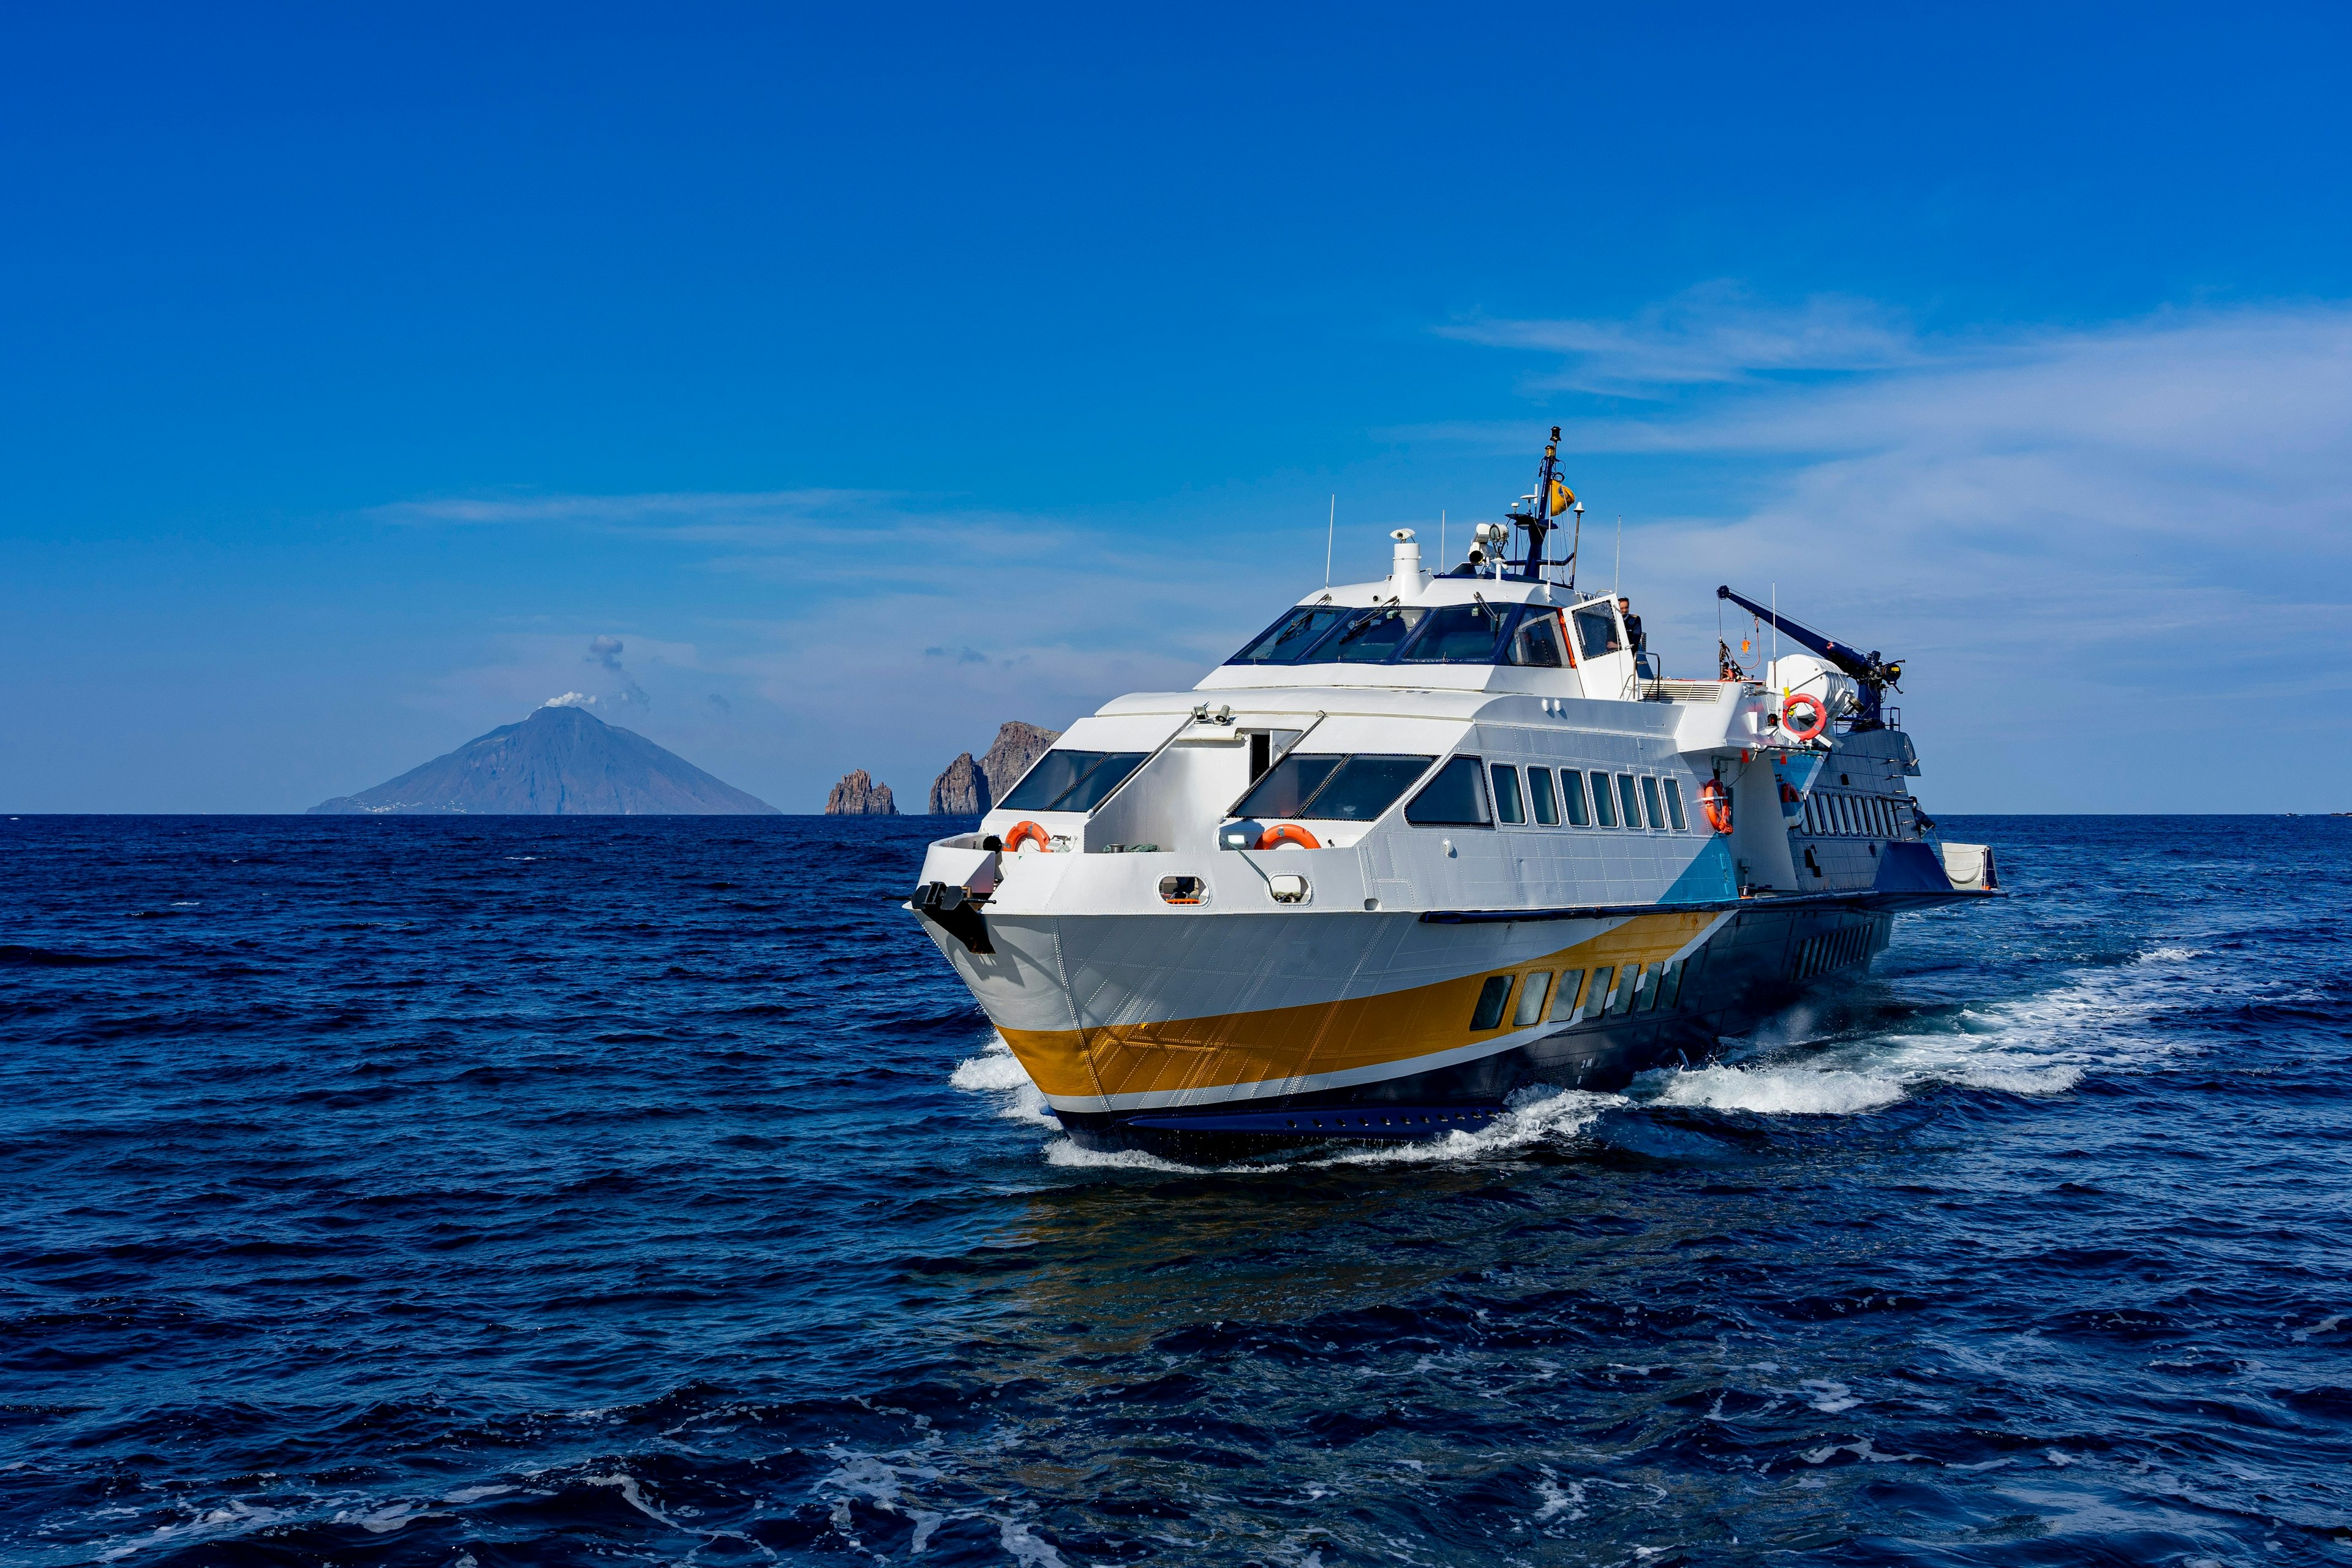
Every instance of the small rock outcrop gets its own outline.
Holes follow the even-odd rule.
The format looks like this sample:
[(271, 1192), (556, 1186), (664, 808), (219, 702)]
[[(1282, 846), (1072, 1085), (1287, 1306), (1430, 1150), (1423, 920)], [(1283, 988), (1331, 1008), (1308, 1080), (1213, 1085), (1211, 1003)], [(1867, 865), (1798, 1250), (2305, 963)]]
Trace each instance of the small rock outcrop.
[(856, 769), (845, 775), (830, 792), (825, 808), (825, 815), (898, 815), (892, 793), (887, 784), (877, 784), (865, 769)]
[(931, 785), (928, 813), (934, 816), (979, 816), (990, 810), (992, 801), (986, 779), (970, 752), (961, 752)]
[(1019, 721), (1004, 722), (980, 766), (988, 786), (990, 803), (1000, 800), (1026, 770), (1057, 740), (1062, 732)]

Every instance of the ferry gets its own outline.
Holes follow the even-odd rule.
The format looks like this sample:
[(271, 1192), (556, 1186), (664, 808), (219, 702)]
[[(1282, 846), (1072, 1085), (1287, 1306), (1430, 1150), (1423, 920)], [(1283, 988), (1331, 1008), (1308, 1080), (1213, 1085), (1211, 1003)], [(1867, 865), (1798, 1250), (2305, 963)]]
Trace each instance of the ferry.
[(1484, 1129), (1530, 1085), (1614, 1089), (1652, 1068), (1696, 1064), (1808, 989), (1857, 977), (1893, 938), (1896, 913), (2001, 897), (1991, 847), (1945, 841), (1908, 788), (1921, 767), (1896, 706), (1902, 664), (1834, 640), (1726, 585), (1717, 595), (1748, 623), (1751, 673), (1719, 638), (1715, 679), (1665, 676), (1618, 596), (1576, 586), (1583, 509), (1559, 474), (1555, 426), (1530, 490), (1501, 521), (1475, 525), (1464, 561), (1430, 570), (1413, 529), (1396, 529), (1386, 578), (1309, 593), (1188, 691), (1129, 694), (1075, 722), (968, 832), (929, 845), (909, 909), (955, 969), (1075, 1142), (1196, 1159), (1320, 1142), (1431, 1139)]

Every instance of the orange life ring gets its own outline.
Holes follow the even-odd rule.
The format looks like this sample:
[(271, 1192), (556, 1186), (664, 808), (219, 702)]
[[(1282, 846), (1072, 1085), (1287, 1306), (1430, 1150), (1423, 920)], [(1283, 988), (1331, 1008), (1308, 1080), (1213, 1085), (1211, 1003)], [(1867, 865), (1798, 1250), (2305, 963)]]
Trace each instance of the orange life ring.
[(1005, 837), (1003, 853), (1010, 855), (1018, 852), (1024, 843), (1033, 839), (1037, 843), (1040, 852), (1050, 852), (1052, 848), (1051, 837), (1044, 827), (1033, 821), (1024, 820), (1017, 824)]
[(1711, 778), (1701, 785), (1698, 797), (1703, 815), (1715, 833), (1729, 835), (1733, 827), (1732, 793), (1718, 780)]
[(1284, 823), (1265, 830), (1253, 847), (1261, 850), (1274, 849), (1286, 843), (1310, 849), (1322, 847), (1318, 839), (1307, 830), (1295, 824)]
[(1781, 721), (1784, 726), (1789, 726), (1789, 712), (1801, 704), (1811, 709), (1812, 717), (1809, 727), (1800, 730), (1790, 726), (1789, 731), (1792, 739), (1801, 742), (1808, 742), (1822, 734), (1828, 719), (1826, 706), (1821, 700), (1800, 691), (1785, 700)]

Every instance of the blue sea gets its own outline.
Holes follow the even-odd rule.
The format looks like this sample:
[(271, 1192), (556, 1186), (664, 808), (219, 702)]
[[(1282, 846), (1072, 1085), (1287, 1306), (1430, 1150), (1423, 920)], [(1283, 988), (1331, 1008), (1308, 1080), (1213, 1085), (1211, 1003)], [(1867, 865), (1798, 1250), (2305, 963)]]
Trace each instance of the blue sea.
[(899, 900), (936, 820), (22, 817), (0, 822), (0, 1552), (14, 1564), (997, 1563), (1024, 1564), (2352, 1564), (2352, 821), (2323, 818), (1973, 818), (1946, 831), (1999, 846), (2008, 902), (1906, 917), (1869, 977), (1731, 1043), (1722, 1064), (1643, 1079), (1629, 1094), (1529, 1097), (1489, 1132), (1403, 1152), (1340, 1151), (1221, 1170), (1085, 1153), (1067, 1143)]

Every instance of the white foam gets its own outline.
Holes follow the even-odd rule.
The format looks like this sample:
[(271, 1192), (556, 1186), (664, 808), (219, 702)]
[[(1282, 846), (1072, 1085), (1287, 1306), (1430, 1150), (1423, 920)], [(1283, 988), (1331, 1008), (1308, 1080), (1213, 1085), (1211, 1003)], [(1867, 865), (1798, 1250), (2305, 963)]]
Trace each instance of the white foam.
[(995, 1101), (996, 1114), (1005, 1119), (1047, 1128), (1060, 1127), (1045, 1099), (1001, 1035), (995, 1035), (982, 1054), (961, 1061), (950, 1075), (950, 1085), (962, 1091), (986, 1095)]
[[(1199, 1173), (1212, 1167), (1197, 1167), (1169, 1161), (1139, 1150), (1107, 1151), (1087, 1149), (1066, 1136), (1048, 1141), (1043, 1152), (1047, 1163), (1061, 1167), (1079, 1169), (1129, 1169), (1183, 1173)], [(1234, 1167), (1239, 1170), (1264, 1169), (1267, 1167)]]
[(1453, 1131), (1439, 1139), (1400, 1142), (1334, 1155), (1316, 1163), (1332, 1165), (1396, 1163), (1477, 1161), (1515, 1153), (1539, 1143), (1569, 1142), (1609, 1109), (1627, 1103), (1622, 1096), (1538, 1087), (1511, 1095), (1506, 1112), (1477, 1131)]
[(1657, 1097), (1662, 1103), (1770, 1114), (1848, 1115), (1880, 1108), (1904, 1098), (1904, 1086), (1895, 1079), (1861, 1072), (1799, 1066), (1777, 1068), (1717, 1066), (1673, 1073)]
[(2204, 965), (2188, 966), (2204, 951), (2181, 944), (2148, 948), (2127, 964), (2078, 968), (2047, 989), (1960, 1009), (1939, 1028), (1874, 1034), (1842, 1039), (1820, 1037), (1825, 1013), (1817, 1002), (1790, 1008), (1750, 1035), (1744, 1060), (1643, 1075), (1635, 1097), (1668, 1104), (1777, 1115), (1856, 1115), (1876, 1110), (1936, 1084), (2036, 1096), (2068, 1093), (2094, 1070), (2141, 1071), (2188, 1047), (2148, 1026), (2155, 1016), (2178, 1003), (2184, 983), (2206, 991), (2231, 980)]

